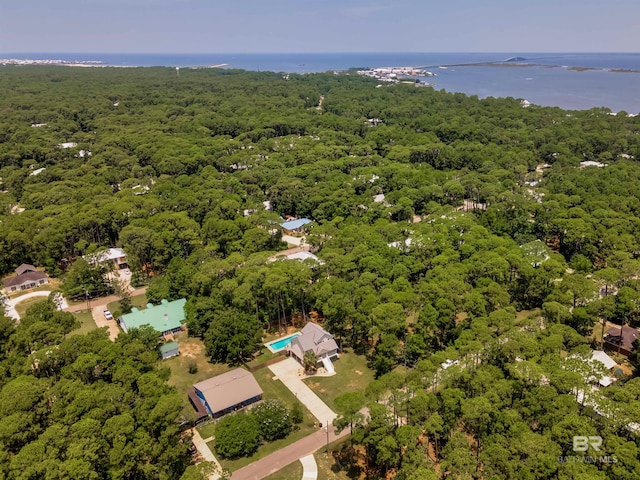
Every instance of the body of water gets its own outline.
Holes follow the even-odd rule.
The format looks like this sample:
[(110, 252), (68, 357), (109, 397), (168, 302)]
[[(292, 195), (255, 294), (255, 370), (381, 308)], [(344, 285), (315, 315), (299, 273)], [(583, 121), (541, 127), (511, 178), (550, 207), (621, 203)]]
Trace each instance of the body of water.
[[(188, 67), (226, 64), (225, 68), (296, 73), (323, 72), (361, 67), (410, 66), (426, 67), (438, 76), (424, 79), (435, 84), (435, 88), (485, 97), (506, 97), (523, 98), (535, 104), (573, 109), (585, 109), (604, 106), (615, 112), (623, 110), (632, 113), (640, 113), (640, 73), (611, 71), (616, 69), (640, 71), (640, 54), (628, 53), (514, 53), (388, 53), (236, 54), (49, 54), (0, 54), (0, 57), (74, 61), (99, 61), (112, 66), (153, 66)], [(498, 62), (517, 56), (525, 58), (528, 66), (509, 64), (502, 66), (476, 65), (491, 62)], [(576, 67), (584, 67), (592, 70), (575, 71)]]

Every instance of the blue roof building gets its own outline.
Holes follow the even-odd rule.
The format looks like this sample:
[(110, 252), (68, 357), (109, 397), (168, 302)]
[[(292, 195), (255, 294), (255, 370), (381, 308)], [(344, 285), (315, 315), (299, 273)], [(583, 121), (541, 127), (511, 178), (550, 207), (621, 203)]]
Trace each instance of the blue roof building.
[(285, 231), (294, 232), (300, 231), (302, 227), (312, 222), (312, 220), (305, 218), (300, 218), (302, 219), (293, 220), (282, 223), (280, 225)]

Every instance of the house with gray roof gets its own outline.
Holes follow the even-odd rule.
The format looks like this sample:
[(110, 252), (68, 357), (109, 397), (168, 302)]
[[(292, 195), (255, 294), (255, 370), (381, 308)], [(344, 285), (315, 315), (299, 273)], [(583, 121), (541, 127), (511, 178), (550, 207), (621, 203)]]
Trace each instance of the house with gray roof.
[(34, 288), (49, 283), (49, 280), (45, 272), (39, 271), (33, 265), (23, 264), (15, 269), (16, 275), (3, 280), (4, 289), (8, 292), (12, 292)]
[(198, 383), (193, 386), (198, 402), (204, 407), (209, 415), (216, 418), (244, 407), (261, 400), (263, 392), (253, 375), (248, 371), (242, 368), (237, 368), (228, 372)]
[(333, 367), (331, 360), (339, 357), (339, 348), (332, 335), (324, 329), (315, 323), (309, 322), (305, 326), (301, 331), (299, 336), (295, 337), (287, 347), (287, 353), (294, 358), (301, 364), (304, 364), (304, 357), (305, 353), (312, 351), (315, 355), (319, 363), (323, 363), (328, 372), (333, 373)]

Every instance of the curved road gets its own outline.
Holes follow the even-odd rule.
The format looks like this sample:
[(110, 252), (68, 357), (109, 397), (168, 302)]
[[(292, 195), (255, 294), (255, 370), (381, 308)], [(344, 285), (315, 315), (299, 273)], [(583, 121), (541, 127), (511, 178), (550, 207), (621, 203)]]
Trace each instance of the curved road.
[[(17, 320), (20, 320), (20, 317), (15, 308), (15, 306), (25, 300), (36, 297), (47, 297), (53, 292), (49, 291), (34, 291), (21, 296), (15, 298), (7, 300), (5, 307), (6, 315)], [(62, 300), (58, 308), (60, 310), (68, 308), (68, 304), (66, 300), (61, 296)]]

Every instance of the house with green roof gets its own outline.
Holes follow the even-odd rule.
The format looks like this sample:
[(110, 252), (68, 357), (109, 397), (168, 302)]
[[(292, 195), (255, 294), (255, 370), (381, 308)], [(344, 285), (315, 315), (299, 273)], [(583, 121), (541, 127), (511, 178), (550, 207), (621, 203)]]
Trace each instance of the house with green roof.
[(147, 308), (142, 310), (133, 308), (131, 313), (120, 316), (118, 320), (123, 331), (126, 333), (132, 328), (138, 328), (144, 325), (149, 325), (162, 335), (166, 335), (179, 332), (185, 329), (184, 325), (186, 320), (184, 310), (185, 298), (170, 302), (166, 300), (162, 300), (160, 305), (147, 304)]

